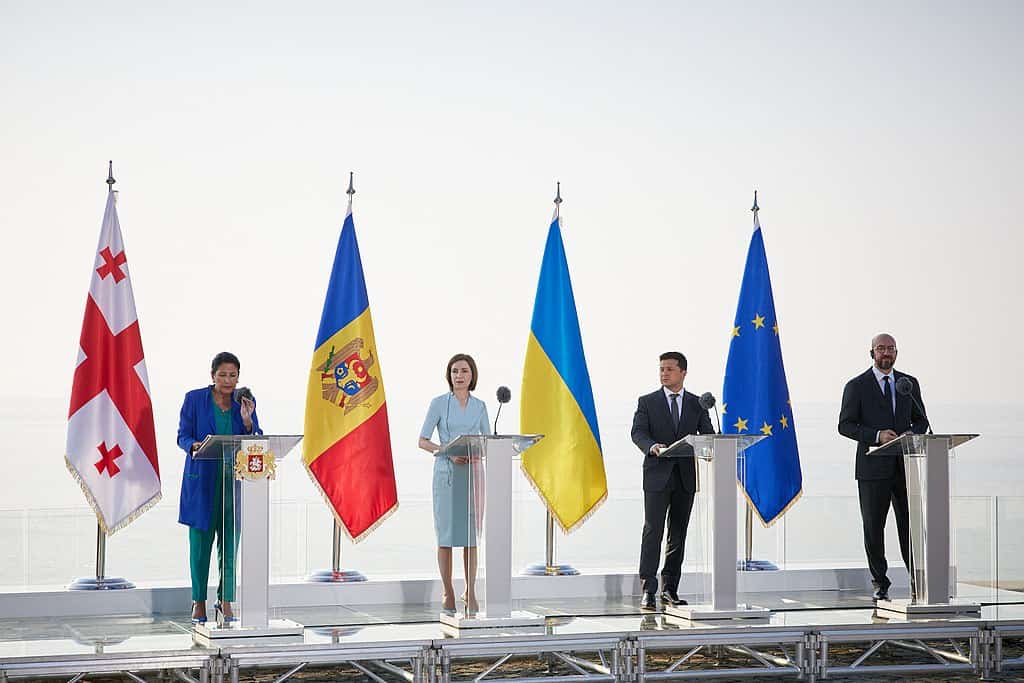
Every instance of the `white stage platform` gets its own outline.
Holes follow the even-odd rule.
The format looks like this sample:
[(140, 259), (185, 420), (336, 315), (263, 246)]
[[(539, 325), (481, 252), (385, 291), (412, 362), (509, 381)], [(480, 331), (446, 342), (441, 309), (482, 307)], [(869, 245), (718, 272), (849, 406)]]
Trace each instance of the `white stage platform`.
[[(138, 614), (174, 614), (190, 603), (189, 587), (151, 587), (141, 584), (133, 590), (95, 592), (58, 589), (0, 593), (0, 614), (4, 617), (30, 617), (44, 613), (59, 617)], [(270, 608), (375, 605), (394, 604), (398, 605), (440, 603), (442, 587), (437, 579), (384, 579), (340, 584), (300, 582), (271, 584)], [(828, 591), (869, 590), (871, 577), (863, 566), (827, 567), (810, 565), (775, 571), (738, 572), (738, 591), (742, 593), (779, 593), (789, 591)], [(512, 598), (518, 600), (577, 598), (615, 599), (641, 594), (639, 580), (635, 573), (586, 573), (574, 576), (515, 576), (512, 582)], [(909, 578), (905, 569), (889, 571), (895, 593), (908, 588)], [(684, 574), (678, 592), (694, 595), (697, 583), (693, 574)], [(456, 580), (456, 592), (461, 593), (464, 587)]]
[[(188, 596), (163, 616), (144, 613), (133, 616), (49, 616), (45, 608), (68, 601), (83, 609), (78, 592), (0, 595), (27, 608), (34, 600), (36, 613), (0, 618), (0, 682), (19, 678), (120, 672), (137, 683), (158, 675), (189, 683), (222, 683), (261, 669), (283, 682), (299, 671), (325, 666), (363, 680), (432, 683), (491, 679), (534, 681), (556, 674), (563, 681), (610, 681), (635, 682), (689, 678), (741, 679), (751, 677), (803, 678), (804, 682), (855, 674), (866, 678), (935, 672), (997, 676), (1001, 670), (1024, 666), (1024, 651), (1017, 646), (1024, 634), (1024, 594), (959, 584), (959, 596), (983, 603), (980, 616), (908, 618), (874, 608), (869, 587), (740, 591), (739, 600), (767, 607), (772, 615), (763, 622), (728, 621), (691, 622), (661, 613), (641, 613), (638, 596), (619, 592), (634, 579), (621, 574), (575, 577), (531, 577), (516, 581), (517, 590), (534, 595), (515, 599), (514, 608), (544, 615), (543, 627), (452, 631), (438, 622), (436, 602), (342, 603), (313, 602), (300, 606), (277, 606), (274, 614), (306, 625), (294, 642), (248, 645), (237, 644), (197, 645), (187, 619)], [(863, 569), (741, 574), (741, 588), (805, 581), (858, 581)], [(339, 596), (338, 589), (363, 588), (348, 595), (365, 598), (402, 589), (406, 581), (391, 586), (368, 584), (328, 587), (326, 594)], [(323, 585), (275, 587), (274, 595), (306, 598)], [(125, 602), (124, 592), (105, 595), (122, 607), (172, 595), (155, 589), (137, 603)], [(908, 592), (905, 574), (891, 591), (896, 598)], [(894, 649), (907, 654), (895, 665), (890, 655)], [(418, 587), (428, 596), (434, 589), (428, 580)]]

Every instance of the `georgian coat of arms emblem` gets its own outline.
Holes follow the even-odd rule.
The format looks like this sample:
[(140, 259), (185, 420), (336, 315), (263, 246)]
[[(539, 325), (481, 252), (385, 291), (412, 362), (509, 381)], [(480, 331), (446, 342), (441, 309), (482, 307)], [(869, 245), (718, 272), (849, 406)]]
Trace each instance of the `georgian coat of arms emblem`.
[(322, 398), (343, 409), (346, 415), (367, 400), (379, 387), (379, 380), (368, 372), (375, 365), (375, 359), (371, 351), (364, 359), (360, 354), (366, 343), (362, 338), (355, 338), (338, 351), (332, 346), (325, 362), (315, 368), (321, 372)]
[(237, 451), (235, 459), (235, 466), (234, 471), (235, 479), (240, 480), (244, 479), (252, 481), (264, 478), (275, 479), (276, 475), (276, 462), (273, 452), (265, 449), (265, 442), (261, 443), (250, 443), (246, 449)]

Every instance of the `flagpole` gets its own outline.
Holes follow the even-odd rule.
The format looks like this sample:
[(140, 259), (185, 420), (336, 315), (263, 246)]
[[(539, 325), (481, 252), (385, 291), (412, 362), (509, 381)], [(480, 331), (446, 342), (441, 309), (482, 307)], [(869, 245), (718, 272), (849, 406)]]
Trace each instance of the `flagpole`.
[[(332, 561), (330, 570), (316, 570), (310, 574), (307, 580), (311, 582), (334, 583), (363, 582), (367, 581), (367, 577), (357, 570), (342, 570), (341, 565), (341, 544), (342, 530), (340, 524), (336, 518), (333, 520), (332, 543)], [(348, 196), (348, 212), (351, 214), (353, 197), (356, 192), (354, 188), (354, 172), (350, 172), (349, 186), (346, 192)]]
[[(555, 543), (554, 520), (551, 510), (546, 509), (545, 536), (545, 563), (535, 563), (528, 566), (522, 571), (524, 575), (564, 576), (569, 575), (577, 575), (580, 573), (570, 564), (555, 564)], [(560, 221), (560, 205), (563, 201), (560, 192), (560, 182), (556, 180), (556, 196), (554, 200), (555, 208), (554, 221)]]
[[(96, 577), (83, 577), (75, 579), (69, 586), (69, 590), (105, 590), (128, 589), (135, 588), (134, 584), (121, 577), (115, 577), (109, 578), (105, 577), (105, 556), (106, 536), (101, 525), (97, 521), (96, 562)], [(108, 160), (108, 176), (105, 182), (108, 186), (108, 195), (114, 191), (113, 186), (116, 182), (112, 172), (112, 160)]]
[[(97, 523), (96, 571), (96, 581), (97, 585), (102, 584), (104, 580), (105, 570), (105, 547), (106, 535), (103, 531), (101, 525)], [(108, 176), (105, 182), (108, 186), (108, 194), (113, 193), (113, 187), (116, 181), (112, 173), (112, 160), (108, 160)]]
[[(753, 507), (749, 498), (746, 499), (745, 520), (745, 547), (744, 558), (739, 567), (740, 571), (752, 571), (777, 569), (778, 567), (771, 562), (759, 560), (755, 562), (753, 558)], [(754, 224), (755, 228), (759, 226), (758, 214), (759, 208), (757, 197), (757, 190), (754, 190), (754, 197), (753, 204), (751, 208), (754, 218)], [(744, 489), (746, 491), (746, 481), (743, 481)]]
[[(744, 561), (741, 568), (744, 571), (752, 569), (753, 523), (753, 514), (751, 502), (748, 497), (746, 502), (745, 519), (745, 548)], [(754, 216), (754, 225), (758, 225), (758, 214), (759, 208), (757, 200), (757, 191), (755, 188), (754, 193), (754, 200), (751, 209)], [(747, 483), (744, 480), (744, 489)]]

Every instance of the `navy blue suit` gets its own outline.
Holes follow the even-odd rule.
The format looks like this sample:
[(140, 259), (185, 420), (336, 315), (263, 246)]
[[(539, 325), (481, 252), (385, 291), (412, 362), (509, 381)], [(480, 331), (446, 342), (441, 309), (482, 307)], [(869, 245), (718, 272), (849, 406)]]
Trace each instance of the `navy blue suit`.
[(919, 383), (914, 377), (892, 370), (892, 391), (895, 395), (895, 414), (891, 402), (885, 398), (873, 371), (870, 369), (848, 381), (843, 394), (838, 426), (839, 433), (857, 442), (855, 474), (857, 480), (865, 549), (873, 584), (886, 591), (890, 585), (884, 549), (884, 529), (890, 504), (894, 511), (902, 557), (909, 570), (909, 508), (903, 459), (902, 455), (867, 455), (868, 448), (878, 445), (878, 431), (890, 429), (900, 434), (910, 431), (921, 434), (927, 430), (928, 422), (923, 410), (918, 408), (911, 397), (899, 394), (895, 389), (895, 382), (905, 377), (913, 382), (913, 396), (923, 408)]
[(640, 397), (631, 430), (631, 438), (643, 454), (644, 525), (642, 533), (639, 573), (644, 593), (656, 593), (658, 588), (657, 572), (667, 513), (668, 531), (664, 564), (661, 573), (662, 588), (673, 592), (678, 589), (688, 524), (696, 489), (695, 461), (693, 456), (660, 458), (650, 455), (650, 448), (657, 443), (669, 445), (690, 434), (714, 434), (714, 429), (707, 411), (701, 408), (697, 396), (684, 390), (680, 397), (680, 417), (678, 426), (673, 425), (669, 404), (663, 389)]

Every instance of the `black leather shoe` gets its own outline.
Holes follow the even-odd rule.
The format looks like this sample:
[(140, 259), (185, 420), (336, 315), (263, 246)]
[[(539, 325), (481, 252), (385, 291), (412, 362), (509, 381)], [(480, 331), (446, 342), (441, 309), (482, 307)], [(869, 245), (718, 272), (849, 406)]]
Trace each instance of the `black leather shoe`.
[(673, 590), (666, 590), (668, 589), (662, 591), (660, 597), (663, 604), (670, 605), (687, 605), (687, 600), (679, 598), (677, 592)]
[(657, 605), (654, 593), (644, 593), (640, 606), (642, 610), (647, 611), (657, 611)]
[(889, 600), (889, 596), (886, 588), (876, 588), (872, 596), (874, 601), (885, 600)]

